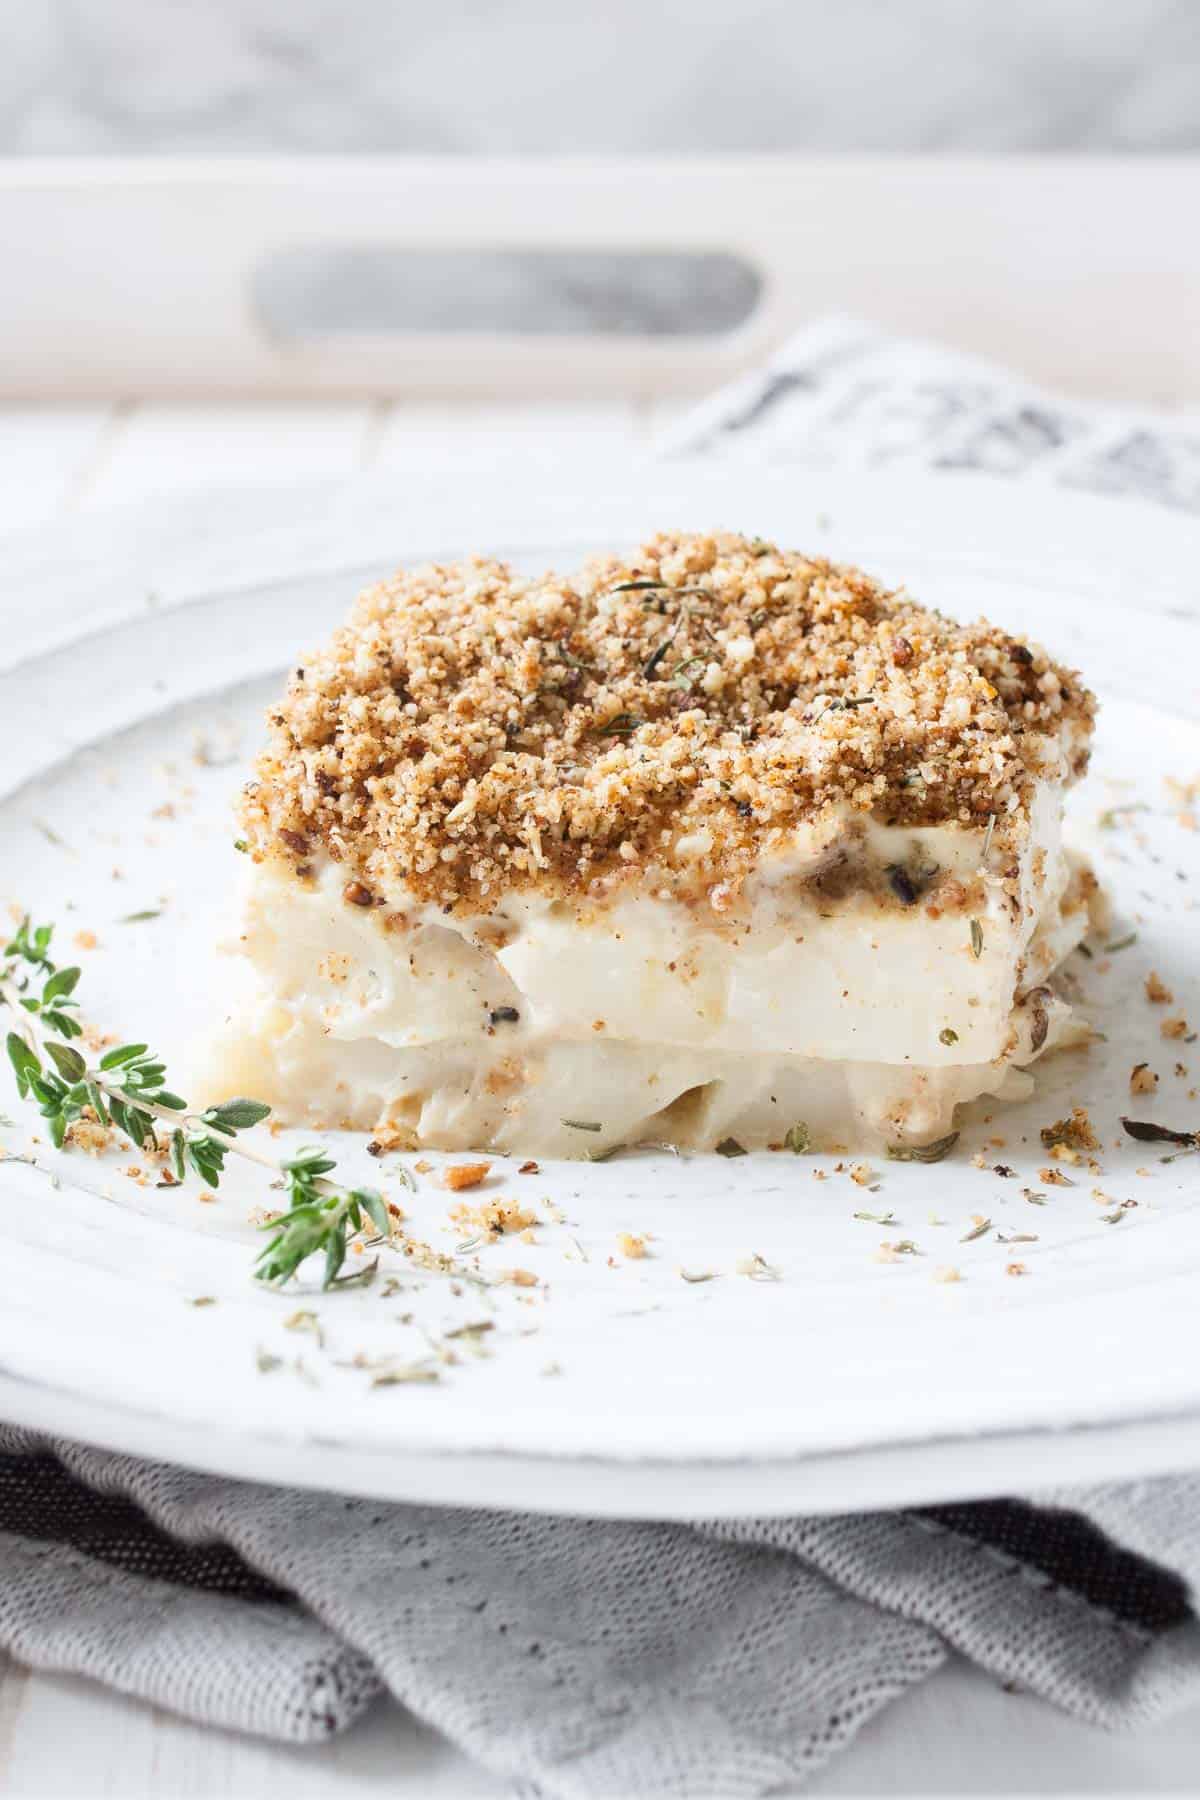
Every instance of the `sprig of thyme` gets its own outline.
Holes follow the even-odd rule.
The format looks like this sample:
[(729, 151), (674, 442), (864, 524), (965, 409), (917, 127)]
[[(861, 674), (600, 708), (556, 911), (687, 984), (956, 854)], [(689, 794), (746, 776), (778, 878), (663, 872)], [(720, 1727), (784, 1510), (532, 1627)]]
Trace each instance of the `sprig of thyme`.
[[(140, 1151), (167, 1151), (175, 1180), (182, 1184), (191, 1172), (212, 1188), (218, 1187), (230, 1151), (269, 1169), (287, 1189), (290, 1207), (260, 1228), (271, 1234), (254, 1267), (257, 1279), (280, 1287), (313, 1255), (324, 1254), (323, 1286), (337, 1285), (350, 1238), (369, 1219), (383, 1237), (392, 1235), (388, 1207), (380, 1192), (370, 1188), (345, 1188), (328, 1179), (336, 1164), (321, 1148), (309, 1148), (280, 1163), (239, 1140), (239, 1134), (268, 1118), (271, 1108), (260, 1101), (239, 1097), (196, 1112), (165, 1086), (166, 1066), (145, 1043), (121, 1044), (90, 1063), (73, 1041), (82, 1036), (74, 993), (82, 973), (78, 967), (57, 968), (51, 957), (52, 925), (33, 925), (27, 916), (0, 953), (0, 999), (14, 1014), (16, 1028), (7, 1032), (6, 1047), (20, 1097), (36, 1104), (55, 1148), (63, 1148), (69, 1127), (89, 1110), (101, 1125), (117, 1127)], [(160, 1142), (159, 1121), (170, 1127)]]

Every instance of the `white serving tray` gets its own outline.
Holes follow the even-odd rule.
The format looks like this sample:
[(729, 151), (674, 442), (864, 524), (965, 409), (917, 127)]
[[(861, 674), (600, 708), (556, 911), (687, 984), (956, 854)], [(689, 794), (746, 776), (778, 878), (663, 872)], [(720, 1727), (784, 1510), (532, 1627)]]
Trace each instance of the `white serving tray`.
[[(44, 400), (339, 396), (502, 395), (521, 398), (697, 394), (754, 365), (796, 328), (827, 312), (860, 313), (891, 329), (995, 357), (1060, 390), (1111, 400), (1194, 407), (1200, 400), (1200, 235), (1185, 225), (1197, 213), (1197, 166), (1190, 156), (808, 154), (670, 157), (242, 156), (11, 159), (0, 166), (0, 239), (7, 253), (0, 293), (0, 396)], [(298, 258), (341, 257), (339, 276), (314, 278), (315, 289), (370, 290), (362, 258), (392, 259), (390, 285), (403, 296), (420, 284), (404, 258), (477, 254), (514, 258), (543, 254), (720, 256), (737, 262), (758, 295), (744, 323), (677, 336), (632, 331), (537, 332), (483, 320), (464, 330), (452, 271), (443, 269), (446, 302), (417, 328), (399, 329), (393, 317), (299, 329), (274, 315), (265, 297)]]
[[(79, 994), (98, 1023), (152, 1041), (184, 1072), (228, 978), (214, 954), (238, 864), (227, 810), (281, 670), (345, 611), (354, 569), (480, 547), (538, 566), (663, 525), (725, 524), (857, 559), (951, 612), (987, 612), (1082, 664), (1106, 701), (1095, 772), (1074, 813), (1135, 946), (1080, 967), (1107, 1045), (1048, 1063), (1034, 1103), (967, 1121), (956, 1157), (935, 1167), (879, 1163), (880, 1191), (868, 1195), (822, 1157), (685, 1158), (645, 1155), (503, 1177), (505, 1189), (559, 1207), (571, 1224), (544, 1226), (534, 1246), (502, 1244), (480, 1253), (481, 1276), (522, 1263), (546, 1284), (532, 1294), (421, 1278), (386, 1252), (377, 1283), (363, 1292), (267, 1294), (250, 1283), (250, 1207), (270, 1198), (239, 1171), (212, 1205), (126, 1178), (132, 1156), (0, 1164), (0, 1414), (34, 1426), (234, 1474), (400, 1497), (658, 1516), (883, 1505), (1200, 1464), (1200, 1379), (1193, 1350), (1200, 1257), (1200, 1157), (1170, 1163), (1120, 1137), (1130, 1065), (1146, 1057), (1162, 1072), (1161, 1097), (1132, 1109), (1179, 1126), (1200, 1121), (1172, 1064), (1197, 1053), (1162, 1040), (1140, 983), (1155, 965), (1200, 1021), (1200, 836), (1178, 825), (1163, 779), (1200, 776), (1195, 626), (1187, 620), (1200, 528), (1140, 507), (1010, 491), (966, 477), (902, 483), (711, 467), (593, 483), (587, 492), (513, 471), (507, 485), (406, 481), (405, 493), (271, 501), (269, 527), (216, 546), (203, 534), (138, 552), (146, 520), (68, 546), (30, 539), (12, 561), (17, 583), (0, 662), (0, 898), (57, 918), (65, 952), (78, 929), (96, 932)], [(426, 1336), (489, 1317), (486, 1360), (463, 1355), (436, 1386), (375, 1387), (355, 1356), (423, 1355)], [(1045, 1191), (1037, 1127), (1083, 1101), (1101, 1128), (1103, 1175)], [(427, 1178), (412, 1196), (349, 1140), (336, 1145), (347, 1170), (382, 1181), (430, 1241), (452, 1249), (445, 1193)], [(0, 1140), (21, 1151), (33, 1120), (5, 1093)], [(976, 1213), (1037, 1242), (961, 1241)], [(625, 1264), (614, 1240), (621, 1230), (653, 1233), (653, 1257)], [(297, 1308), (318, 1313), (324, 1342), (285, 1326)], [(1019, 1170), (1010, 1180), (970, 1165), (975, 1147)], [(756, 1251), (780, 1278), (754, 1282), (734, 1271)], [(877, 1245), (912, 1238), (922, 1254), (880, 1263)], [(1148, 806), (1097, 832), (1102, 808)], [(895, 1213), (889, 1228), (853, 1219), (861, 1209)], [(1139, 1203), (1117, 1226), (1102, 1221), (1125, 1198)], [(161, 918), (122, 925), (126, 914), (162, 906)], [(689, 1285), (678, 1268), (718, 1275)]]

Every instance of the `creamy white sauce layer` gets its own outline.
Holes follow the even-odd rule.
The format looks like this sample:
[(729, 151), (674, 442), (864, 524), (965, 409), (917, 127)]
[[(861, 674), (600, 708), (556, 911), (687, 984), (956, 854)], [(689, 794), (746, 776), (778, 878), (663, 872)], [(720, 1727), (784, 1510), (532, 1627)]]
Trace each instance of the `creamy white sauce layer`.
[[(749, 1146), (777, 1140), (799, 1118), (818, 1139), (849, 1143), (862, 1136), (918, 1142), (944, 1133), (963, 1100), (1028, 1085), (1017, 1069), (1069, 1030), (1066, 1006), (1038, 990), (1088, 926), (1061, 840), (1061, 791), (1046, 783), (1034, 804), (1014, 894), (1004, 881), (1016, 854), (993, 845), (985, 862), (983, 832), (955, 827), (906, 829), (830, 821), (759, 872), (740, 911), (639, 893), (590, 903), (515, 893), (480, 918), (449, 917), (399, 888), (368, 909), (345, 902), (346, 869), (329, 863), (306, 885), (272, 863), (251, 870), (239, 947), (257, 970), (260, 991), (223, 1039), (217, 1088), (261, 1093), (285, 1120), (370, 1129), (389, 1118), (432, 1147), (489, 1147), (533, 1154), (583, 1154), (643, 1136), (708, 1147), (728, 1135)], [(827, 901), (810, 882), (848, 843), (875, 865), (935, 866), (969, 884), (982, 874), (982, 901), (969, 912), (885, 903), (859, 888)]]

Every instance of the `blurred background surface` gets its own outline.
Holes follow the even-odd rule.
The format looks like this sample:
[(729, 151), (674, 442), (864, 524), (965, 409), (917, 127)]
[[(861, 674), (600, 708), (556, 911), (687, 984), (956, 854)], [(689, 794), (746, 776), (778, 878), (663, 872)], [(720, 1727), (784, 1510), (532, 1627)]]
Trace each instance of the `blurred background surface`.
[(0, 155), (232, 151), (509, 153), (782, 150), (1182, 150), (1200, 146), (1200, 6), (1193, 0), (842, 0), (743, 0), (608, 0), (594, 6), (563, 0), (440, 0), (435, 7), (398, 0), (10, 0), (0, 20)]

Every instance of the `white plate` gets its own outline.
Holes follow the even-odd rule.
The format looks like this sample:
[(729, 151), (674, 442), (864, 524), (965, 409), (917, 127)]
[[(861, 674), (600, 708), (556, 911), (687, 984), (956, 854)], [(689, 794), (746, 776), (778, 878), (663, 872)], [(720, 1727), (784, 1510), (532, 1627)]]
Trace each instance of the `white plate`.
[[(501, 545), (533, 566), (603, 538), (632, 540), (651, 519), (696, 524), (719, 518), (796, 543), (827, 543), (939, 605), (1036, 630), (1106, 697), (1095, 770), (1074, 811), (1135, 946), (1078, 967), (1108, 1044), (1046, 1063), (1036, 1100), (1021, 1109), (974, 1109), (954, 1159), (933, 1167), (876, 1163), (880, 1191), (868, 1194), (822, 1158), (765, 1155), (738, 1160), (637, 1155), (521, 1176), (502, 1163), (504, 1190), (557, 1205), (570, 1221), (480, 1253), (482, 1276), (520, 1264), (542, 1278), (538, 1290), (451, 1285), (388, 1254), (366, 1291), (265, 1293), (250, 1282), (251, 1206), (270, 1202), (259, 1177), (238, 1169), (212, 1205), (123, 1175), (135, 1156), (0, 1164), (0, 1414), (21, 1422), (230, 1473), (394, 1496), (665, 1516), (878, 1505), (1200, 1462), (1200, 1372), (1193, 1349), (1200, 1262), (1200, 1157), (1169, 1162), (1121, 1137), (1120, 1112), (1199, 1124), (1200, 1048), (1165, 1042), (1140, 986), (1155, 965), (1200, 1023), (1200, 836), (1179, 826), (1163, 780), (1200, 776), (1200, 733), (1175, 711), (1194, 711), (1195, 628), (1168, 617), (1191, 596), (1173, 585), (1164, 543), (1199, 567), (1200, 530), (1141, 509), (1026, 496), (970, 482), (825, 482), (740, 469), (647, 475), (635, 493), (458, 496), (470, 530), (450, 534), (445, 495), (411, 493), (406, 519), (387, 525), (393, 559)], [(229, 977), (214, 955), (237, 865), (228, 808), (282, 668), (345, 611), (345, 579), (297, 576), (282, 552), (280, 580), (240, 589), (226, 573), (177, 577), (169, 606), (109, 593), (103, 625), (76, 619), (74, 649), (33, 596), (9, 631), (0, 691), (5, 780), (0, 807), (0, 898), (58, 920), (60, 953), (84, 964), (84, 1009), (109, 1030), (150, 1039), (182, 1070)], [(1103, 1135), (1102, 1175), (1047, 1189), (1038, 1126), (1085, 1102)], [(376, 1386), (354, 1359), (424, 1355), (428, 1338), (487, 1317), (486, 1359), (464, 1349), (436, 1386)], [(335, 1145), (344, 1168), (382, 1182), (432, 1243), (453, 1249), (445, 1192), (427, 1177), (414, 1197), (349, 1139)], [(307, 511), (302, 530), (314, 565), (334, 569), (337, 526)], [(378, 515), (360, 514), (346, 561), (374, 561), (382, 541)], [(34, 1122), (6, 1091), (0, 1140), (19, 1152)], [(1163, 1076), (1159, 1098), (1129, 1100), (1129, 1067), (1145, 1057)], [(978, 1213), (1037, 1242), (961, 1241)], [(614, 1241), (622, 1230), (652, 1235), (653, 1256), (626, 1263)], [(914, 1239), (921, 1254), (877, 1261), (882, 1240)], [(735, 1273), (752, 1252), (779, 1271), (773, 1282)], [(297, 1308), (317, 1313), (323, 1340), (286, 1327)], [(1019, 1171), (1011, 1180), (971, 1165), (975, 1149)], [(1102, 808), (1145, 805), (1097, 832)], [(896, 1215), (889, 1227), (854, 1219), (862, 1209)], [(246, 547), (246, 566), (262, 574), (263, 543)], [(99, 949), (73, 950), (78, 930), (96, 932)], [(162, 907), (158, 919), (123, 925), (125, 914)], [(953, 1285), (933, 1279), (948, 1264), (965, 1278)], [(679, 1268), (717, 1277), (687, 1284)]]

